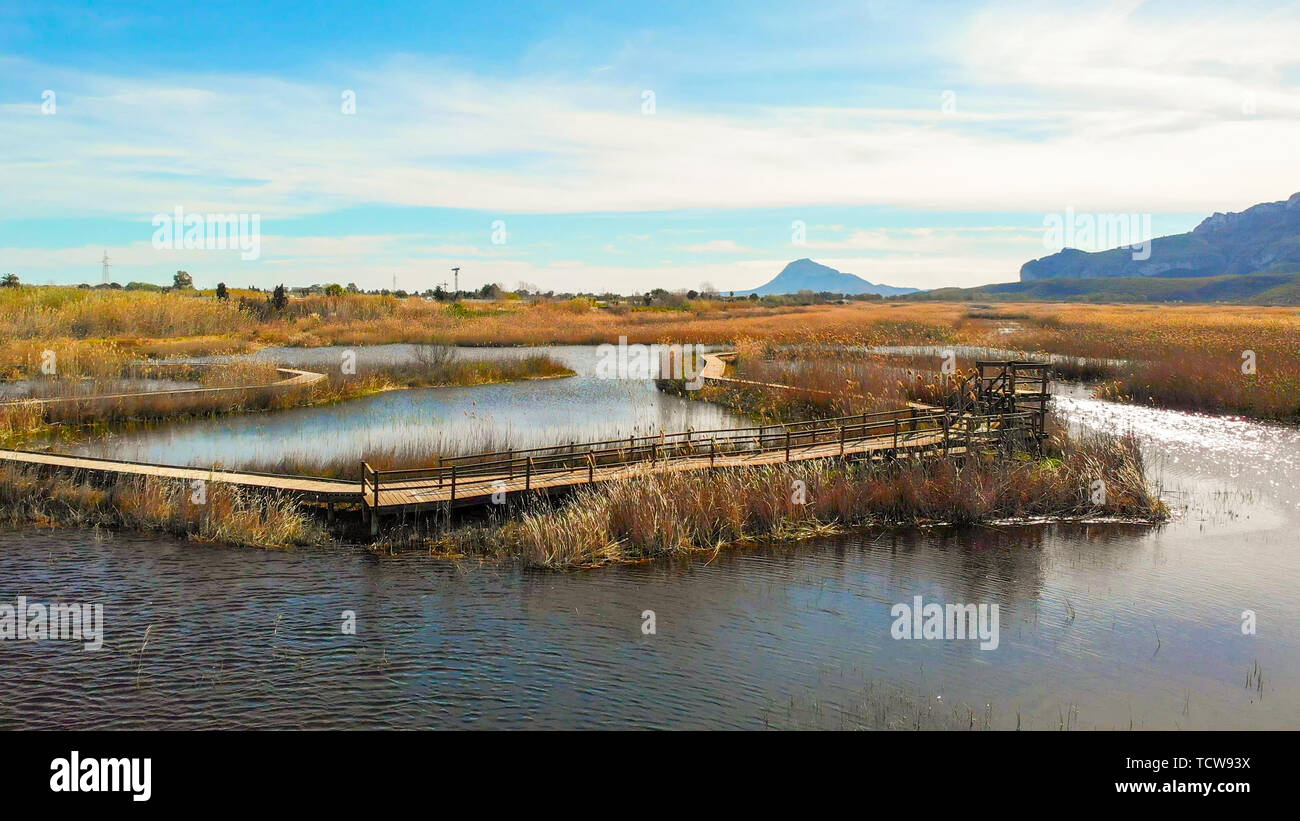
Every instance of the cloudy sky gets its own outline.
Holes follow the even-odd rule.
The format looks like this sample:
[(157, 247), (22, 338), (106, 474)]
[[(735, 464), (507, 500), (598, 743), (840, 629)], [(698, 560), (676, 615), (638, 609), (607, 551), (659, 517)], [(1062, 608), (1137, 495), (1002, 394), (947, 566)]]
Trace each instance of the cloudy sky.
[[(184, 267), (200, 286), (332, 282), (416, 290), (443, 283), (459, 265), (462, 287), (486, 282), (622, 292), (712, 284), (725, 290), (759, 285), (792, 259), (806, 256), (878, 282), (924, 288), (1015, 280), (1021, 263), (1046, 254), (1044, 222), (1051, 214), (1149, 214), (1155, 235), (1189, 230), (1206, 214), (1286, 198), (1300, 187), (1300, 3), (1102, 3), (732, 2), (542, 3), (16, 3), (0, 2), (0, 267), (34, 283), (98, 282), (105, 250), (117, 281), (165, 282)], [(183, 212), (259, 215), (260, 257), (245, 261), (238, 251), (155, 248), (154, 217)]]

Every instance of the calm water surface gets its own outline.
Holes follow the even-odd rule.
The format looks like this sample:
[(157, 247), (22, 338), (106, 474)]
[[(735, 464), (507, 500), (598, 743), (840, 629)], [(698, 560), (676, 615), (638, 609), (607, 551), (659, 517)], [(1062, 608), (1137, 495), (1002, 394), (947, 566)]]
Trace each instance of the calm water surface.
[[(0, 659), (10, 679), (0, 715), (2, 727), (727, 727), (947, 726), (1157, 728), (1300, 728), (1300, 432), (1293, 428), (1114, 405), (1066, 387), (1057, 405), (1077, 426), (1137, 433), (1177, 518), (1159, 529), (1115, 524), (1026, 526), (968, 531), (873, 535), (724, 552), (715, 557), (557, 574), (412, 556), (379, 559), (359, 549), (270, 553), (135, 536), (30, 529), (0, 534), (0, 599), (98, 601), (105, 606), (106, 649), (93, 654), (70, 642), (0, 642)], [(999, 603), (1001, 642), (992, 652), (965, 641), (894, 641), (889, 608), (916, 595), (935, 602)], [(1241, 635), (1241, 613), (1257, 612), (1258, 635)], [(356, 635), (343, 634), (340, 619), (347, 610), (356, 612)], [(656, 612), (657, 634), (640, 632), (644, 610)], [(1247, 680), (1258, 665), (1264, 686)]]
[[(435, 453), (468, 452), (653, 434), (663, 431), (720, 429), (752, 424), (743, 417), (713, 405), (664, 394), (646, 379), (597, 379), (598, 354), (595, 346), (555, 346), (532, 348), (463, 348), (460, 355), (467, 358), (519, 357), (531, 353), (546, 353), (575, 371), (576, 377), (481, 386), (394, 391), (330, 406), (299, 408), (272, 414), (257, 414), (146, 428), (71, 448), (78, 454), (173, 464), (234, 467), (261, 467), (284, 458), (291, 463), (339, 459), (358, 461), (388, 453), (432, 459)], [(255, 356), (295, 367), (325, 369), (339, 367), (343, 348), (279, 349), (262, 350)], [(355, 347), (358, 374), (373, 364), (409, 362), (413, 356), (410, 345)]]

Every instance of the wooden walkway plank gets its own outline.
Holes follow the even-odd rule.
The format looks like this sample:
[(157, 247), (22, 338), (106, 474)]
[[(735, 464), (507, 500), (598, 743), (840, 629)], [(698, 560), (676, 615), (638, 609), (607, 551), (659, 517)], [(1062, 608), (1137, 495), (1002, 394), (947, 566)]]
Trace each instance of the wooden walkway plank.
[(0, 462), (6, 462), (71, 470), (145, 476), (192, 481), (198, 480), (297, 493), (316, 499), (326, 501), (360, 502), (361, 484), (341, 480), (179, 466), (160, 465), (89, 457), (80, 457), (46, 453), (10, 450), (0, 450)]

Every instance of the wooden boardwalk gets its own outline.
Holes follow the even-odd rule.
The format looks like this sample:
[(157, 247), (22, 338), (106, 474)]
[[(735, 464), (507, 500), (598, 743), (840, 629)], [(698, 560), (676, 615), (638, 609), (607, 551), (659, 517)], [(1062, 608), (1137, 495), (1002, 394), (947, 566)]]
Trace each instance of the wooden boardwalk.
[(231, 484), (266, 490), (291, 492), (313, 502), (361, 502), (361, 487), (357, 482), (311, 477), (156, 464), (149, 463), (16, 450), (0, 450), (0, 462), (73, 471), (84, 471), (110, 474), (147, 476), (188, 481), (200, 481)]
[[(515, 494), (553, 491), (659, 473), (771, 465), (819, 459), (904, 459), (959, 455), (987, 448), (1038, 448), (1043, 438), (1048, 397), (1046, 365), (1023, 363), (981, 363), (979, 378), (971, 382), (975, 401), (969, 405), (962, 394), (954, 394), (952, 407), (919, 405), (896, 410), (804, 422), (707, 431), (688, 431), (622, 439), (473, 454), (439, 460), (435, 465), (412, 469), (376, 470), (363, 461), (361, 482), (233, 470), (213, 469), (0, 449), (0, 462), (54, 470), (224, 483), (253, 489), (289, 493), (308, 504), (325, 504), (332, 515), (335, 504), (357, 504), (370, 521), (372, 533), (377, 532), (380, 516), (492, 503)], [(703, 375), (708, 379), (727, 380), (720, 355), (708, 355)], [(319, 375), (296, 371), (305, 379)]]

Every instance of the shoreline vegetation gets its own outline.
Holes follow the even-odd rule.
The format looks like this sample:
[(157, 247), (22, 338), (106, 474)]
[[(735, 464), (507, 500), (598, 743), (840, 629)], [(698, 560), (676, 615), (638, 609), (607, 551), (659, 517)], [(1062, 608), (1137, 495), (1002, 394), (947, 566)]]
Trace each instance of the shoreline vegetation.
[[(578, 489), (557, 499), (527, 499), (511, 511), (492, 511), (483, 520), (450, 525), (436, 516), (388, 527), (369, 549), (382, 552), (421, 550), (442, 557), (518, 561), (530, 569), (571, 570), (616, 563), (705, 553), (766, 540), (798, 540), (867, 530), (1043, 521), (1104, 520), (1156, 523), (1166, 519), (1169, 511), (1147, 483), (1140, 447), (1132, 437), (1093, 433), (1074, 439), (1057, 429), (1050, 438), (1045, 458), (988, 451), (962, 459), (858, 463), (832, 459), (702, 472), (655, 473)], [(0, 524), (99, 528), (158, 533), (192, 540), (265, 548), (345, 544), (360, 531), (332, 533), (320, 514), (279, 493), (263, 493), (210, 482), (202, 504), (195, 504), (189, 483), (150, 477), (52, 473), (15, 465), (0, 466)], [(1096, 502), (1096, 481), (1105, 482), (1105, 501)]]
[[(428, 344), (417, 346), (415, 363), (359, 368), (356, 374), (343, 374), (338, 367), (327, 371), (324, 379), (309, 383), (279, 386), (272, 384), (280, 378), (275, 363), (239, 362), (196, 369), (193, 365), (153, 364), (131, 360), (117, 364), (116, 374), (101, 370), (95, 375), (33, 381), (41, 397), (68, 399), (54, 403), (21, 400), (0, 404), (0, 447), (15, 447), (27, 442), (58, 438), (64, 442), (131, 423), (170, 421), (337, 403), (395, 389), (485, 385), (503, 382), (573, 376), (573, 371), (548, 356), (533, 355), (487, 360), (462, 360), (450, 346)], [(195, 387), (224, 388), (220, 393), (185, 392), (120, 395), (121, 380), (145, 372), (155, 377), (165, 372), (176, 378), (195, 380)]]
[[(1074, 441), (1057, 434), (1049, 458), (1031, 459), (1025, 454), (984, 453), (961, 461), (950, 459), (888, 463), (847, 463), (834, 459), (712, 471), (660, 473), (580, 488), (556, 505), (537, 504), (512, 517), (425, 534), (413, 530), (391, 534), (383, 544), (391, 548), (423, 547), (438, 555), (520, 560), (528, 567), (565, 570), (715, 551), (761, 540), (798, 540), (872, 529), (938, 525), (967, 526), (1019, 520), (1106, 518), (1157, 523), (1166, 519), (1169, 511), (1146, 482), (1141, 452), (1134, 438), (1091, 434)], [(1096, 505), (1091, 494), (1098, 479), (1106, 483), (1106, 502)]]
[[(200, 292), (132, 292), (23, 286), (0, 294), (0, 379), (37, 379), (45, 351), (58, 351), (60, 385), (40, 390), (76, 392), (131, 379), (158, 378), (227, 386), (265, 379), (272, 365), (249, 363), (169, 375), (160, 370), (162, 358), (246, 352), (270, 345), (417, 344), (416, 362), (318, 382), (277, 396), (252, 387), (238, 400), (191, 408), (163, 401), (88, 412), (81, 402), (9, 405), (0, 410), (0, 447), (47, 434), (83, 436), (133, 422), (334, 402), (398, 387), (467, 385), (570, 374), (547, 357), (522, 356), (514, 360), (459, 360), (451, 345), (605, 344), (625, 336), (630, 343), (734, 344), (741, 355), (728, 372), (744, 380), (795, 385), (800, 392), (711, 384), (692, 397), (725, 405), (770, 424), (940, 402), (959, 377), (939, 375), (936, 355), (868, 356), (863, 350), (882, 346), (983, 347), (1074, 356), (1056, 369), (1065, 376), (1098, 380), (1097, 394), (1108, 398), (1274, 419), (1300, 420), (1300, 310), (1224, 307), (937, 303), (878, 300), (836, 304), (683, 298), (602, 302), (584, 297), (439, 301), (366, 294), (307, 295), (275, 305), (261, 293), (232, 291), (225, 301)], [(518, 559), (528, 566), (566, 569), (711, 550), (761, 539), (786, 539), (867, 528), (1091, 517), (1161, 522), (1168, 512), (1146, 483), (1140, 451), (1133, 438), (1090, 435), (1076, 441), (1056, 430), (1046, 455), (986, 452), (955, 461), (854, 463), (831, 460), (765, 467), (663, 475), (590, 487), (550, 501), (533, 499), (451, 525), (435, 517), (386, 529), (374, 549), (423, 549), (442, 555)], [(50, 475), (9, 466), (0, 477), (0, 522), (142, 529), (202, 540), (266, 547), (335, 543), (354, 534), (325, 527), (324, 516), (279, 497), (212, 485), (220, 504), (199, 510), (165, 480)], [(1106, 504), (1094, 505), (1090, 489), (1098, 478), (1106, 483)], [(269, 468), (330, 475), (330, 465)], [(806, 503), (790, 502), (794, 483), (804, 483)], [(974, 363), (963, 353), (955, 362), (958, 376)]]
[(122, 362), (189, 356), (246, 353), (276, 345), (312, 347), (434, 342), (464, 346), (508, 346), (615, 343), (624, 335), (630, 343), (729, 344), (748, 339), (774, 345), (869, 347), (892, 345), (970, 346), (1011, 349), (1030, 356), (1050, 353), (1072, 358), (1057, 365), (1058, 376), (1099, 382), (1099, 396), (1172, 408), (1300, 423), (1300, 309), (1216, 304), (1128, 304), (935, 302), (897, 299), (857, 300), (842, 305), (813, 294), (757, 300), (686, 296), (658, 290), (634, 297), (546, 296), (494, 290), (495, 298), (445, 301), (388, 294), (318, 293), (272, 301), (266, 292), (230, 290), (228, 299), (217, 299), (210, 290), (132, 291), (51, 286), (22, 286), (0, 290), (0, 380), (24, 379), (38, 373), (44, 350), (57, 351), (63, 377), (96, 376), (99, 369), (120, 372)]

